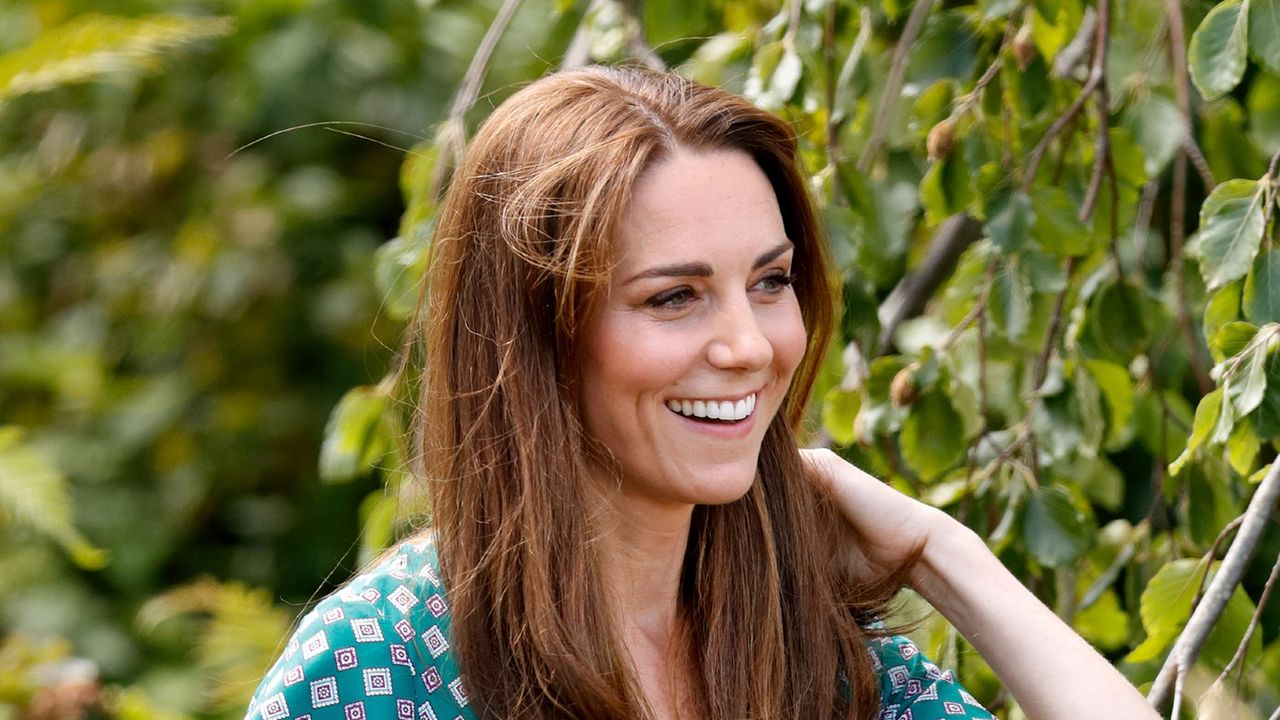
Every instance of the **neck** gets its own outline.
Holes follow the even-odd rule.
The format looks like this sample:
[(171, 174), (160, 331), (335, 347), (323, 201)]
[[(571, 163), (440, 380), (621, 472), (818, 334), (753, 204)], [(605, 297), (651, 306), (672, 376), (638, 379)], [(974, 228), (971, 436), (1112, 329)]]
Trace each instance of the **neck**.
[(609, 499), (600, 553), (607, 588), (615, 598), (624, 636), (629, 643), (642, 639), (659, 648), (667, 646), (677, 627), (679, 587), (692, 517), (692, 505), (659, 505), (620, 493)]

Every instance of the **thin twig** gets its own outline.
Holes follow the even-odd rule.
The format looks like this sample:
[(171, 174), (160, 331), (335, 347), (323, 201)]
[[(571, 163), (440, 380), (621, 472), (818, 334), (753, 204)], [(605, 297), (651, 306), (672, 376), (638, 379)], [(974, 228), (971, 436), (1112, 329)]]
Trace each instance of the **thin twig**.
[(1167, 11), (1171, 67), (1174, 75), (1177, 103), (1182, 120), (1184, 137), (1181, 149), (1190, 159), (1202, 179), (1206, 193), (1212, 190), (1216, 183), (1207, 162), (1195, 140), (1192, 121), (1189, 69), (1186, 59), (1186, 37), (1181, 0), (1167, 0)]
[(1102, 79), (1100, 73), (1091, 73), (1090, 77), (1081, 91), (1068, 108), (1051, 125), (1029, 155), (1023, 178), (1022, 188), (1025, 192), (1034, 184), (1034, 180), (1040, 164), (1046, 151), (1053, 140), (1079, 114), (1088, 98), (1096, 89)]
[[(1202, 557), (1202, 564), (1209, 565), (1216, 556), (1218, 551), (1221, 546), (1231, 534), (1238, 530), (1244, 519), (1243, 515), (1235, 518), (1222, 528), (1209, 548)], [(1206, 573), (1201, 579), (1193, 598), (1192, 605), (1193, 610), (1203, 596), (1204, 588), (1208, 578)]]
[[(1247, 654), (1249, 643), (1259, 624), (1261, 617), (1280, 574), (1280, 556), (1278, 556), (1265, 585), (1249, 624), (1233, 656), (1220, 675), (1220, 679), (1225, 680), (1236, 666), (1242, 664)], [(1243, 667), (1237, 679), (1236, 695), (1240, 694), (1240, 680), (1244, 677)]]
[(1094, 52), (1090, 75), (1091, 79), (1097, 78), (1095, 91), (1098, 97), (1097, 107), (1099, 127), (1095, 139), (1095, 153), (1091, 177), (1085, 197), (1079, 212), (1080, 222), (1087, 222), (1093, 213), (1104, 173), (1111, 162), (1111, 151), (1109, 139), (1110, 105), (1108, 87), (1105, 79), (1110, 20), (1110, 0), (1098, 0), (1098, 20), (1095, 31)]
[[(1280, 164), (1280, 149), (1276, 154), (1271, 158), (1266, 175), (1262, 181), (1269, 183), (1272, 188), (1274, 188), (1277, 180), (1277, 169)], [(1267, 193), (1267, 199), (1266, 206), (1264, 210), (1264, 230), (1270, 222), (1276, 205), (1274, 191)]]
[(429, 196), (438, 199), (448, 173), (459, 163), (466, 143), (465, 116), (477, 99), (487, 71), (489, 61), (500, 39), (505, 32), (522, 0), (505, 0), (485, 34), (473, 58), (451, 103), (449, 113), (439, 132), (439, 155), (429, 183)]
[(831, 3), (828, 7), (823, 27), (823, 54), (825, 70), (825, 98), (827, 109), (825, 124), (827, 162), (831, 172), (831, 189), (833, 202), (842, 196), (839, 174), (837, 170), (839, 162), (839, 142), (838, 138), (840, 122), (837, 118), (836, 105), (837, 90), (839, 79), (836, 72), (836, 21), (837, 3)]
[(656, 71), (666, 71), (666, 65), (649, 43), (644, 21), (643, 0), (619, 0), (620, 6), (628, 17), (627, 49), (629, 57)]
[(982, 93), (1004, 64), (1006, 52), (1012, 41), (1015, 34), (1014, 29), (1017, 25), (1017, 18), (1021, 16), (1020, 8), (1016, 8), (1009, 16), (1007, 20), (1004, 35), (992, 61), (980, 77), (973, 90), (959, 97), (956, 110), (950, 115), (954, 118), (961, 116), (966, 113), (981, 99)]
[(1238, 585), (1280, 499), (1280, 461), (1273, 464), (1258, 487), (1244, 514), (1244, 519), (1235, 541), (1227, 552), (1202, 601), (1192, 614), (1147, 694), (1151, 707), (1160, 708), (1169, 693), (1171, 685), (1176, 683), (1194, 663), (1206, 639), (1223, 612), (1234, 589)]
[(918, 0), (914, 5), (894, 52), (884, 90), (873, 123), (870, 137), (857, 166), (858, 171), (863, 174), (867, 173), (878, 154), (898, 99), (905, 73), (906, 61), (911, 47), (917, 38), (933, 5), (934, 0)]

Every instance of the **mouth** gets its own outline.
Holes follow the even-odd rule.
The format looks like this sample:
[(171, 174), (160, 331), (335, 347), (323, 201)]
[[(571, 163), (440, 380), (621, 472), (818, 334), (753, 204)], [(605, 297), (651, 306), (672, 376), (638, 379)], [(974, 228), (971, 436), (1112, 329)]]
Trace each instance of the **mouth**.
[(745, 421), (754, 414), (757, 393), (753, 392), (748, 395), (737, 399), (670, 399), (666, 401), (667, 408), (672, 412), (697, 421), (720, 424), (733, 424)]

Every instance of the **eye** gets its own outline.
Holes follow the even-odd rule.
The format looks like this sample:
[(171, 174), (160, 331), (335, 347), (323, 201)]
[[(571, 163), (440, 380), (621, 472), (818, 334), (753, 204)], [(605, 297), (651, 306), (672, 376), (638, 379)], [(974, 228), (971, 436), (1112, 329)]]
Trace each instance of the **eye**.
[(661, 292), (644, 301), (647, 307), (662, 310), (678, 310), (682, 309), (695, 299), (694, 291), (686, 285)]
[(794, 284), (797, 279), (795, 275), (779, 269), (770, 272), (760, 279), (757, 285), (768, 294), (778, 294)]

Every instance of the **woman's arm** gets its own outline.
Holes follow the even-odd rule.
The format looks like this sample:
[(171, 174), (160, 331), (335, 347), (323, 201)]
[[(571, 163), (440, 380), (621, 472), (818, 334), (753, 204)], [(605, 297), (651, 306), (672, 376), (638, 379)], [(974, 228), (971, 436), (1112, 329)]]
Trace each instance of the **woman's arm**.
[(1138, 691), (1099, 654), (1009, 573), (976, 534), (943, 512), (902, 495), (828, 450), (802, 451), (814, 479), (828, 485), (857, 537), (858, 562), (874, 569), (892, 568), (918, 546), (923, 553), (911, 576), (912, 587), (928, 601), (973, 644), (1032, 720), (1076, 720), (1083, 717), (1153, 719), (1158, 717)]

